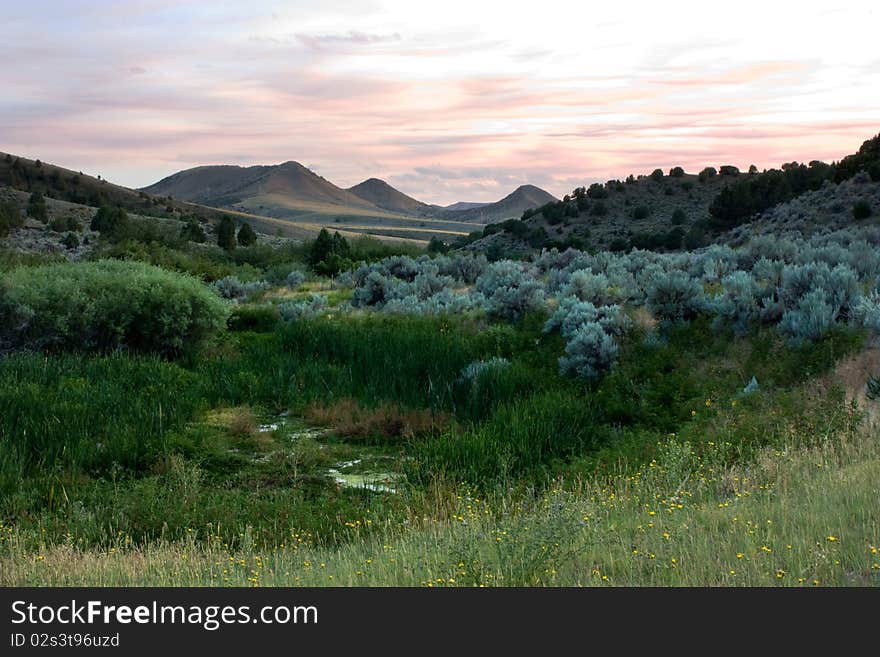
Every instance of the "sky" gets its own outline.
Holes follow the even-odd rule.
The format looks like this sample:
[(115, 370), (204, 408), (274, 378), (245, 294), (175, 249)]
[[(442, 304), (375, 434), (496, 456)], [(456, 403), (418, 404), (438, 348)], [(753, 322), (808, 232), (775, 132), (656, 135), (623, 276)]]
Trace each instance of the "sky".
[(0, 62), (0, 150), (65, 166), (132, 187), (143, 187), (184, 168), (209, 164), (273, 164), (295, 159), (343, 188), (375, 176), (424, 202), (495, 201), (522, 184), (535, 184), (560, 197), (579, 185), (679, 166), (693, 173), (708, 165), (777, 167), (785, 161), (837, 160), (880, 131), (880, 11), (867, 2), (828, 3), (670, 0), (611, 2), (350, 1), (346, 0), (214, 2), (174, 0), (4, 2)]

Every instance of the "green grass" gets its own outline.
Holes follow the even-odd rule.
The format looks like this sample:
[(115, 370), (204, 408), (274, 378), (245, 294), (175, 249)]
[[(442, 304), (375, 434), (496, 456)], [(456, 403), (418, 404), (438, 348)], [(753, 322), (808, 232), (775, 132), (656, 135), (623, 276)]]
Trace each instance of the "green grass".
[(788, 586), (880, 585), (880, 519), (875, 502), (880, 491), (880, 447), (873, 438), (878, 427), (864, 427), (838, 435), (813, 435), (810, 444), (791, 449), (765, 449), (734, 467), (724, 466), (729, 448), (723, 442), (699, 456), (687, 442), (671, 440), (658, 446), (657, 457), (636, 473), (560, 483), (544, 492), (486, 499), (459, 485), (447, 499), (435, 500), (432, 518), (407, 527), (386, 524), (377, 535), (372, 518), (351, 519), (342, 525), (350, 540), (332, 548), (316, 545), (309, 534), (292, 530), (284, 547), (258, 549), (248, 528), (235, 548), (208, 528), (195, 528), (182, 539), (136, 544), (124, 533), (104, 549), (83, 549), (74, 541), (38, 544), (17, 526), (0, 527), (0, 585), (298, 585), (511, 586), (515, 585)]
[[(840, 358), (860, 350), (863, 335), (838, 333), (808, 347), (792, 349), (770, 330), (744, 338), (714, 332), (702, 321), (674, 328), (662, 344), (646, 343), (636, 331), (623, 342), (620, 361), (606, 378), (591, 386), (559, 377), (560, 337), (541, 335), (542, 316), (527, 317), (517, 325), (489, 324), (474, 318), (414, 318), (356, 314), (281, 325), (243, 308), (242, 320), (258, 322), (260, 331), (229, 332), (198, 358), (176, 364), (145, 356), (7, 354), (0, 365), (0, 584), (395, 584), (408, 585), (703, 584), (876, 583), (870, 546), (877, 546), (878, 448), (845, 401), (844, 391), (823, 378)], [(288, 411), (291, 423), (314, 403), (332, 410), (336, 402), (379, 408), (439, 412), (450, 418), (441, 432), (427, 431), (408, 438), (349, 440), (334, 436), (258, 431), (255, 426)], [(363, 456), (409, 477), (394, 495), (339, 487), (327, 475), (328, 468)], [(465, 364), (497, 356), (511, 362), (468, 383), (459, 378)], [(759, 393), (739, 394), (752, 375), (762, 384)]]

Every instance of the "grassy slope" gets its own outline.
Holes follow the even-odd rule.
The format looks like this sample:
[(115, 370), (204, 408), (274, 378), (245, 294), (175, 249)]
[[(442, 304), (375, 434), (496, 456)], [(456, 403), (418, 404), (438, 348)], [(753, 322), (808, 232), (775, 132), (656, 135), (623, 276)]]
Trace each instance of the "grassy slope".
[[(550, 238), (561, 241), (576, 236), (600, 250), (607, 247), (616, 238), (628, 238), (635, 234), (665, 232), (677, 227), (672, 223), (672, 214), (677, 208), (685, 211), (685, 219), (681, 227), (685, 232), (696, 222), (708, 218), (708, 207), (722, 188), (746, 174), (738, 176), (716, 176), (700, 182), (697, 175), (687, 174), (682, 177), (665, 176), (658, 182), (647, 176), (641, 177), (632, 183), (624, 185), (621, 191), (610, 190), (606, 199), (588, 201), (589, 207), (574, 217), (567, 217), (553, 226), (539, 213), (525, 221), (530, 228), (543, 228)], [(485, 249), (490, 244), (499, 240), (499, 236), (491, 236), (476, 243), (476, 247)], [(634, 218), (635, 209), (640, 207), (647, 208), (649, 215), (639, 219)], [(594, 214), (594, 208), (602, 204), (607, 214), (599, 215)]]

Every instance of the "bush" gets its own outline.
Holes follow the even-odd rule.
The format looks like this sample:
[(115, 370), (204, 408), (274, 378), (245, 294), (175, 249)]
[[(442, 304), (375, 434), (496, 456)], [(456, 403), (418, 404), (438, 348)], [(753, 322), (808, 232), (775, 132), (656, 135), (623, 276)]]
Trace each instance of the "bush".
[(670, 169), (669, 174), (670, 177), (683, 177), (685, 173), (683, 167), (677, 166)]
[(719, 174), (723, 176), (738, 176), (740, 172), (737, 166), (729, 165), (722, 165), (719, 170)]
[(566, 345), (565, 349), (566, 355), (558, 359), (561, 373), (576, 376), (580, 378), (590, 380), (598, 378), (602, 373), (610, 369), (618, 353), (618, 347), (614, 339), (604, 331), (598, 323), (587, 323), (580, 326), (574, 333)]
[(29, 198), (27, 209), (27, 215), (43, 223), (46, 223), (48, 219), (48, 213), (45, 199), (41, 193), (37, 191), (34, 191)]
[(174, 357), (193, 352), (225, 325), (228, 307), (197, 279), (141, 263), (104, 260), (95, 262), (68, 263), (18, 268), (6, 276), (0, 289), (0, 347), (109, 352), (118, 349), (156, 353), (166, 357)]
[(72, 250), (78, 248), (80, 245), (80, 241), (76, 234), (72, 232), (68, 232), (62, 239), (61, 242), (68, 250)]
[(496, 316), (515, 321), (521, 318), (527, 313), (543, 306), (544, 294), (542, 285), (532, 276), (528, 276), (518, 264), (511, 261), (502, 261), (489, 266), (486, 272), (477, 280), (476, 290), (485, 296), (487, 311)]
[(658, 168), (658, 169), (653, 170), (649, 177), (656, 182), (659, 182), (663, 180), (664, 175), (662, 170)]
[(835, 313), (831, 305), (827, 302), (825, 294), (822, 290), (814, 289), (803, 296), (795, 309), (790, 310), (783, 315), (778, 328), (795, 345), (819, 339), (834, 325)]
[(687, 321), (693, 319), (706, 309), (705, 295), (701, 285), (697, 281), (692, 279), (683, 271), (675, 270), (670, 272), (661, 272), (656, 274), (649, 280), (647, 289), (646, 302), (648, 308), (657, 319), (668, 322)]
[(4, 237), (9, 234), (10, 230), (20, 228), (25, 224), (18, 207), (17, 204), (11, 201), (0, 203), (0, 238)]
[(564, 297), (572, 296), (582, 301), (589, 301), (597, 305), (607, 305), (616, 302), (616, 295), (611, 292), (611, 286), (607, 277), (603, 274), (594, 274), (589, 270), (579, 270), (572, 273), (567, 283), (563, 287), (560, 294)]
[(379, 307), (391, 300), (406, 295), (400, 295), (399, 290), (405, 283), (393, 276), (385, 275), (378, 271), (370, 271), (365, 278), (355, 289), (352, 298), (351, 304), (356, 307), (375, 306)]
[(715, 310), (719, 320), (732, 322), (735, 332), (741, 335), (747, 333), (751, 323), (758, 315), (758, 300), (760, 296), (760, 288), (750, 273), (743, 271), (737, 271), (726, 276), (722, 281), (724, 293), (715, 300)]
[(204, 231), (196, 218), (193, 217), (189, 219), (181, 229), (180, 235), (182, 239), (198, 243), (204, 243), (207, 239)]
[(870, 217), (872, 213), (872, 209), (869, 203), (863, 199), (854, 204), (853, 209), (853, 215), (854, 219), (859, 220), (865, 219)]
[(232, 300), (240, 300), (256, 292), (266, 289), (267, 285), (264, 281), (244, 283), (234, 276), (228, 276), (224, 278), (216, 281), (211, 285), (214, 289), (222, 298)]
[(78, 232), (82, 231), (82, 225), (75, 217), (69, 216), (55, 218), (49, 222), (49, 228), (54, 232), (60, 233), (71, 232)]
[(106, 237), (111, 237), (121, 232), (127, 225), (129, 221), (127, 213), (123, 208), (119, 207), (102, 206), (97, 212), (90, 223), (91, 230), (99, 232)]
[(327, 299), (325, 296), (313, 293), (308, 299), (282, 304), (279, 308), (281, 318), (286, 322), (296, 321), (303, 319), (311, 319), (315, 317), (327, 308)]
[(596, 323), (609, 335), (620, 336), (624, 335), (629, 329), (631, 322), (618, 305), (610, 305), (597, 307), (588, 301), (579, 301), (574, 297), (564, 297), (557, 309), (544, 324), (543, 333), (550, 333), (558, 329), (561, 336), (567, 339), (571, 339), (580, 327), (587, 324)]
[(672, 225), (677, 226), (683, 225), (686, 221), (686, 214), (684, 210), (680, 208), (678, 208), (672, 213), (671, 220)]
[(305, 281), (305, 275), (301, 272), (297, 270), (293, 270), (285, 277), (285, 284), (289, 289), (294, 290), (298, 289)]
[(633, 211), (632, 215), (634, 220), (641, 220), (645, 219), (650, 216), (651, 212), (649, 207), (645, 206), (637, 206)]

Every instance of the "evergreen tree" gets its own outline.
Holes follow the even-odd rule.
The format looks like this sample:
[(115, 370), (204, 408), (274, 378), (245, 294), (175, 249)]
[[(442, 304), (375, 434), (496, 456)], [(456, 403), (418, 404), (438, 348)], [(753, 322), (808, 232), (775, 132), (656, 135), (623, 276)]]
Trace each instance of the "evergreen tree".
[(317, 237), (310, 247), (308, 255), (308, 264), (313, 267), (326, 260), (333, 251), (334, 241), (330, 234), (326, 229), (322, 228)]
[(235, 224), (232, 218), (228, 216), (223, 216), (217, 227), (217, 242), (220, 247), (227, 251), (235, 250), (236, 245), (236, 235)]
[(249, 224), (246, 221), (240, 228), (237, 236), (238, 244), (245, 247), (253, 245), (257, 240), (257, 235)]
[(333, 247), (332, 252), (336, 255), (342, 258), (349, 258), (351, 254), (350, 247), (346, 239), (337, 231), (333, 236)]
[(27, 214), (41, 222), (46, 223), (48, 217), (45, 199), (41, 193), (35, 190), (30, 197), (27, 209)]

